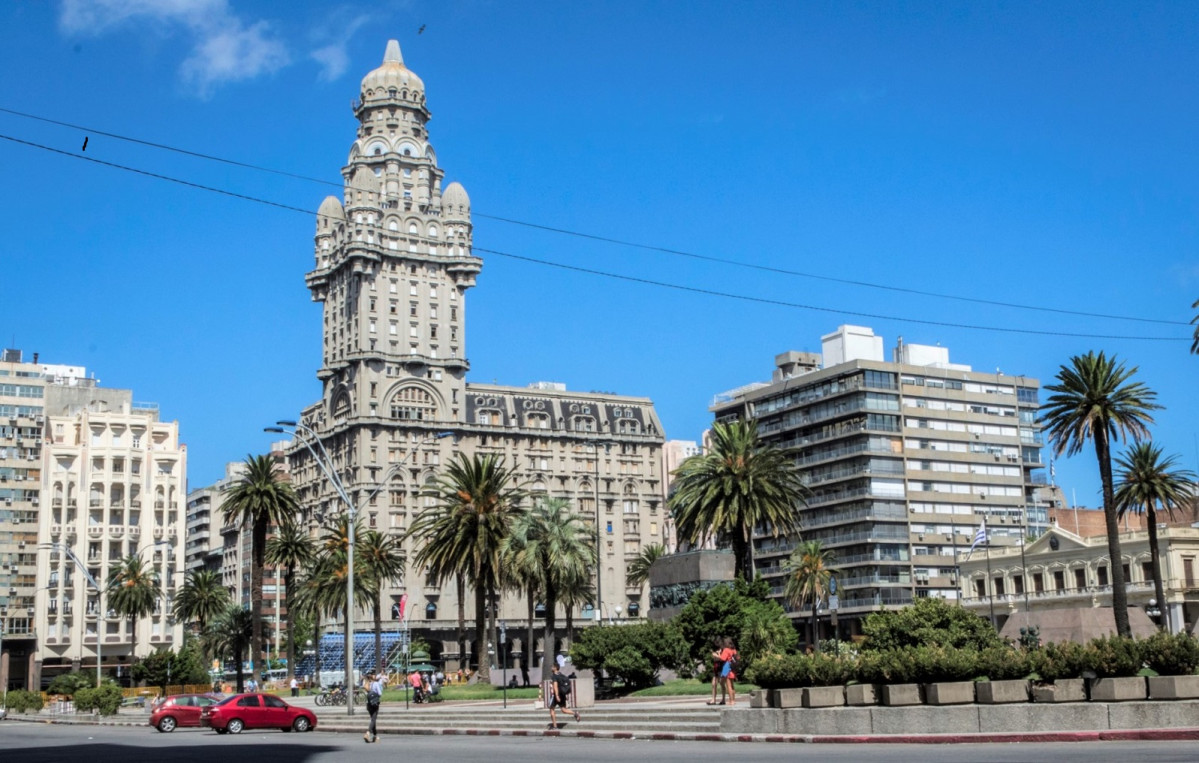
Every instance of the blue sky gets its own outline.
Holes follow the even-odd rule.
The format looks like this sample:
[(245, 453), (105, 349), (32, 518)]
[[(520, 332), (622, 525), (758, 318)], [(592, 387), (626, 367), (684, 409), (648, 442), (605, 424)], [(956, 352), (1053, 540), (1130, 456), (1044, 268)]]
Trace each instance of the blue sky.
[[(545, 3), (461, 1), (279, 4), (217, 0), (74, 0), (0, 5), (0, 63), (6, 73), (0, 107), (336, 182), (356, 129), (349, 105), (392, 37), (427, 85), (432, 141), (448, 179), (463, 183), (480, 213), (819, 276), (1004, 302), (1150, 319), (1138, 322), (1000, 307), (754, 270), (555, 234), (475, 217), (475, 247), (691, 287), (826, 308), (827, 312), (667, 289), (489, 255), (470, 302), (467, 351), (474, 381), (521, 385), (537, 380), (653, 398), (670, 439), (697, 439), (709, 421), (712, 395), (769, 376), (775, 354), (789, 349), (819, 351), (819, 337), (842, 323), (869, 325), (886, 340), (948, 345), (952, 361), (1048, 381), (1071, 355), (1103, 349), (1134, 365), (1163, 405), (1153, 437), (1196, 469), (1199, 358), (1187, 354), (1192, 302), (1199, 296), (1199, 79), (1199, 8), (1190, 3)], [(320, 312), (305, 290), (315, 219), (0, 140), (4, 228), (0, 342), (60, 363), (84, 364), (108, 386), (128, 387), (182, 425), (192, 488), (218, 479), (226, 462), (267, 447), (262, 428), (319, 397)], [(315, 211), (328, 186), (208, 162), (0, 113), (0, 135)], [(1058, 481), (1084, 505), (1098, 505), (1098, 472), (1089, 453), (1058, 464)], [(965, 324), (1055, 335), (959, 328)]]

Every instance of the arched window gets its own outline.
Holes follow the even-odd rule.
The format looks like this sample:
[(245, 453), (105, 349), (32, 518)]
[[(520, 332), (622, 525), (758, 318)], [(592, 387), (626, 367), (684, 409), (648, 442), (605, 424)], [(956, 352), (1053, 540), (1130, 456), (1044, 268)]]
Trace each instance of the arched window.
[(405, 387), (400, 390), (392, 397), (390, 407), (392, 419), (416, 421), (423, 420), (434, 420), (436, 415), (436, 401), (431, 393), (419, 387)]

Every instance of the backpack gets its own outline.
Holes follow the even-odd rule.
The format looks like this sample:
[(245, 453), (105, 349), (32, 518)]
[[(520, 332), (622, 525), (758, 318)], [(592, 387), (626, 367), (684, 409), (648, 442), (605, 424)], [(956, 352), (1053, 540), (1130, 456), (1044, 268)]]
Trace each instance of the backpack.
[(558, 685), (558, 691), (561, 698), (564, 699), (571, 695), (571, 681), (564, 675), (560, 673), (554, 676), (554, 680)]
[(368, 692), (366, 699), (366, 704), (368, 708), (376, 708), (380, 706), (381, 696), (378, 692), (371, 690), (373, 691)]
[(728, 661), (729, 668), (729, 672), (736, 675), (740, 675), (741, 670), (739, 654), (734, 650)]

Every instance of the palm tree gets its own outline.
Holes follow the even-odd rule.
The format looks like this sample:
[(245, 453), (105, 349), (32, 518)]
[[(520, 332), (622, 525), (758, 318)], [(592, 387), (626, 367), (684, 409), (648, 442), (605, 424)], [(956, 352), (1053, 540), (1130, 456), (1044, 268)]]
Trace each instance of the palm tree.
[(628, 565), (626, 573), (627, 584), (631, 587), (641, 587), (648, 579), (650, 571), (655, 561), (665, 554), (665, 547), (661, 544), (650, 544), (642, 549), (638, 554)]
[(596, 598), (593, 578), (589, 571), (584, 571), (582, 575), (565, 576), (561, 583), (558, 595), (566, 614), (566, 629), (567, 637), (572, 645), (574, 633), (573, 616), (576, 607), (588, 603), (594, 604)]
[(712, 445), (708, 452), (687, 458), (676, 472), (675, 491), (668, 501), (681, 540), (700, 545), (713, 536), (726, 536), (731, 542), (735, 559), (735, 574), (751, 580), (754, 574), (752, 534), (756, 527), (765, 528), (776, 538), (781, 534), (793, 534), (799, 530), (798, 508), (804, 504), (807, 490), (801, 482), (791, 452), (760, 440), (755, 420), (714, 424), (711, 435)]
[(824, 549), (820, 540), (808, 540), (797, 546), (793, 551), (784, 567), (787, 576), (785, 581), (784, 594), (794, 607), (801, 609), (806, 602), (810, 601), (812, 605), (811, 638), (812, 649), (818, 649), (819, 643), (817, 615), (819, 603), (827, 594), (832, 574), (830, 566), (835, 560), (835, 553), (830, 549)]
[(413, 557), (417, 564), (430, 568), (430, 574), (440, 578), (461, 573), (475, 589), (476, 631), (476, 655), (480, 680), (489, 681), (490, 673), (486, 655), (486, 628), (487, 604), (494, 600), (501, 578), (501, 559), (503, 543), (517, 514), (525, 492), (514, 485), (514, 472), (505, 466), (502, 458), (490, 454), (469, 458), (459, 452), (436, 484), (437, 504), (418, 515), (408, 530), (419, 548)]
[(253, 635), (250, 657), (252, 668), (258, 667), (263, 651), (263, 626), (262, 619), (263, 575), (268, 528), (272, 525), (281, 527), (290, 521), (300, 510), (290, 483), (284, 481), (271, 456), (247, 456), (244, 473), (240, 481), (230, 490), (221, 507), (225, 522), (251, 528), (251, 608), (253, 619)]
[[(317, 687), (322, 686), (320, 654), (321, 620), (324, 613), (320, 601), (322, 580), (319, 556), (317, 561), (308, 566), (294, 582), (294, 588), (289, 585), (288, 607), (290, 617), (294, 613), (298, 616), (312, 617), (314, 653), (314, 668), (313, 677)], [(305, 637), (301, 634), (292, 633), (292, 641), (298, 641)]]
[(382, 672), (384, 664), (384, 656), (382, 650), (382, 592), (385, 585), (402, 578), (406, 569), (406, 556), (402, 546), (402, 539), (373, 530), (369, 530), (360, 537), (356, 536), (356, 565), (358, 555), (361, 555), (363, 567), (367, 570), (372, 591), (371, 600), (373, 605), (376, 670)]
[(1113, 357), (1091, 351), (1086, 355), (1072, 357), (1070, 366), (1062, 366), (1056, 377), (1058, 383), (1045, 388), (1054, 393), (1041, 407), (1041, 418), (1047, 429), (1056, 454), (1074, 455), (1082, 451), (1087, 440), (1093, 440), (1100, 471), (1109, 553), (1112, 565), (1112, 602), (1117, 633), (1126, 637), (1131, 635), (1127, 610), (1127, 598), (1120, 545), (1117, 507), (1115, 503), (1111, 461), (1111, 444), (1113, 439), (1140, 439), (1148, 435), (1148, 425), (1154, 421), (1149, 412), (1161, 407), (1155, 404), (1156, 394), (1142, 383), (1130, 380), (1138, 369), (1129, 370)]
[(110, 566), (107, 590), (108, 606), (119, 615), (129, 618), (132, 623), (132, 639), (131, 658), (135, 655), (137, 640), (137, 620), (153, 612), (161, 594), (161, 584), (157, 573), (151, 565), (147, 565), (138, 554), (131, 554)]
[[(267, 542), (264, 559), (267, 563), (284, 569), (284, 584), (287, 597), (287, 610), (291, 613), (296, 570), (315, 564), (317, 558), (315, 546), (309, 534), (294, 521), (289, 520), (281, 525), (275, 534)], [(289, 682), (294, 677), (295, 657), (295, 650), (298, 634), (289, 631), (287, 645), (288, 651), (287, 678)]]
[(1122, 457), (1116, 458), (1120, 470), (1119, 479), (1115, 492), (1115, 502), (1121, 517), (1128, 511), (1146, 514), (1155, 596), (1164, 614), (1163, 627), (1170, 630), (1169, 611), (1165, 600), (1158, 545), (1156, 507), (1160, 507), (1170, 518), (1194, 497), (1196, 476), (1193, 472), (1175, 467), (1175, 456), (1163, 458), (1162, 449), (1148, 442), (1137, 443)]
[(529, 670), (533, 667), (533, 657), (535, 645), (534, 623), (536, 602), (541, 593), (541, 570), (536, 568), (531, 559), (527, 557), (519, 560), (509, 547), (505, 552), (503, 565), (508, 572), (507, 580), (511, 588), (525, 595), (527, 602), (527, 624), (522, 661), (526, 678)]
[(232, 659), (236, 666), (236, 689), (238, 693), (244, 692), (243, 662), (247, 648), (252, 644), (254, 619), (252, 612), (232, 603), (209, 627), (204, 636), (205, 650), (217, 659)]
[(198, 621), (199, 633), (204, 634), (207, 624), (226, 610), (230, 602), (230, 593), (222, 584), (220, 573), (202, 569), (190, 572), (174, 602), (174, 617), (183, 622)]
[(586, 575), (595, 564), (592, 527), (587, 519), (572, 510), (569, 502), (563, 499), (543, 498), (535, 503), (531, 508), (517, 515), (505, 544), (505, 551), (512, 557), (514, 568), (539, 579), (541, 590), (544, 594), (545, 616), (545, 628), (543, 640), (543, 666), (548, 666), (554, 659), (554, 633), (559, 592), (568, 580), (575, 580)]

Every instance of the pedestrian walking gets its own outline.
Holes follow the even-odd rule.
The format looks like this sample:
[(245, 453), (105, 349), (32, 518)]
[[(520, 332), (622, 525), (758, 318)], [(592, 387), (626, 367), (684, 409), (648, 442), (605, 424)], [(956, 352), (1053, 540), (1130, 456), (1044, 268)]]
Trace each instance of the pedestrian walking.
[(364, 687), (367, 691), (366, 706), (370, 718), (368, 730), (364, 736), (364, 743), (378, 743), (376, 722), (383, 692), (384, 682), (379, 674), (371, 672), (364, 681)]
[(577, 711), (570, 710), (567, 705), (571, 690), (570, 680), (562, 673), (560, 668), (555, 662), (552, 666), (550, 690), (547, 703), (550, 715), (549, 729), (558, 729), (562, 727), (557, 723), (556, 708), (562, 708), (573, 714), (575, 721), (580, 723), (581, 717)]

